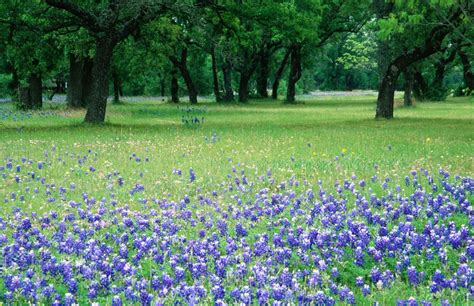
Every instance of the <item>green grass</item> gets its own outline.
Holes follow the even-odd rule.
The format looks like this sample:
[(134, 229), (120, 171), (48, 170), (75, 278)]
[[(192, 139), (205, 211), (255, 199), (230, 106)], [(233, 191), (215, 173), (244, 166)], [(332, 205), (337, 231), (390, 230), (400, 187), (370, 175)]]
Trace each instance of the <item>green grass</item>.
[[(83, 112), (58, 111), (60, 117), (38, 118), (18, 122), (6, 121), (0, 122), (0, 155), (17, 155), (19, 151), (28, 152), (31, 157), (40, 155), (53, 144), (62, 148), (111, 148), (104, 158), (113, 162), (133, 152), (141, 156), (153, 154), (155, 159), (150, 171), (169, 172), (169, 167), (176, 166), (186, 169), (191, 166), (200, 174), (212, 174), (215, 178), (227, 173), (228, 159), (253, 167), (261, 171), (271, 168), (278, 172), (304, 173), (310, 178), (334, 181), (353, 173), (363, 177), (373, 174), (375, 164), (379, 165), (379, 174), (384, 175), (405, 175), (411, 168), (422, 166), (430, 170), (436, 170), (441, 166), (455, 173), (473, 174), (473, 125), (474, 103), (466, 98), (451, 99), (443, 103), (419, 103), (416, 107), (396, 109), (394, 120), (374, 120), (374, 98), (346, 97), (317, 99), (296, 105), (285, 105), (271, 101), (252, 101), (248, 104), (218, 105), (212, 103), (206, 104), (205, 122), (198, 128), (187, 128), (181, 122), (182, 114), (174, 104), (132, 103), (120, 105), (109, 105), (106, 125), (93, 126), (82, 123)], [(334, 158), (344, 152), (347, 158), (337, 163)], [(215, 143), (209, 141), (215, 132), (220, 140)]]
[[(195, 128), (186, 126), (181, 121), (183, 113), (176, 105), (147, 102), (126, 103), (108, 106), (106, 124), (92, 125), (82, 123), (84, 112), (54, 109), (54, 116), (42, 117), (33, 114), (29, 120), (14, 121), (10, 119), (0, 121), (0, 156), (18, 159), (23, 156), (35, 160), (55, 160), (64, 167), (45, 167), (43, 175), (58, 186), (74, 182), (78, 188), (69, 196), (81, 198), (81, 191), (88, 190), (97, 199), (110, 196), (105, 177), (108, 172), (119, 171), (128, 188), (114, 190), (118, 201), (129, 204), (131, 208), (139, 210), (142, 206), (137, 196), (129, 196), (130, 187), (139, 182), (146, 185), (146, 196), (160, 198), (169, 197), (177, 202), (183, 194), (195, 195), (202, 192), (186, 183), (189, 168), (193, 168), (197, 177), (197, 185), (207, 187), (206, 192), (217, 189), (231, 171), (232, 165), (244, 169), (249, 177), (266, 174), (268, 169), (272, 169), (276, 182), (284, 181), (293, 176), (302, 181), (307, 180), (309, 185), (316, 185), (317, 180), (322, 180), (324, 186), (331, 186), (353, 175), (368, 181), (374, 174), (380, 178), (389, 177), (404, 189), (403, 179), (413, 169), (425, 168), (431, 172), (437, 172), (439, 168), (447, 169), (452, 175), (474, 176), (474, 102), (468, 98), (452, 98), (442, 103), (419, 103), (414, 107), (396, 109), (394, 120), (374, 120), (375, 102), (373, 97), (324, 97), (294, 105), (288, 105), (268, 100), (254, 100), (246, 104), (223, 105), (208, 103), (197, 105), (205, 108), (204, 123)], [(358, 303), (378, 301), (383, 305), (392, 304), (400, 297), (407, 298), (411, 295), (430, 299), (429, 288), (413, 289), (401, 279), (397, 279), (397, 284), (390, 289), (375, 293), (365, 299), (356, 291)], [(52, 205), (63, 210), (61, 203), (46, 205), (46, 196), (41, 194), (34, 200), (25, 202), (22, 208), (26, 211), (44, 212), (50, 210)], [(6, 195), (13, 191), (21, 192), (12, 179), (0, 182), (0, 195)], [(360, 273), (370, 271), (370, 267), (359, 268), (354, 266), (340, 276), (349, 279)], [(88, 158), (81, 167), (76, 161), (90, 149), (95, 159)], [(468, 221), (466, 217), (453, 215), (451, 219), (459, 225)], [(183, 170), (183, 179), (171, 174), (174, 167)], [(445, 298), (466, 303), (461, 294)], [(188, 235), (188, 239), (197, 239), (198, 226)], [(4, 216), (11, 213), (12, 207), (8, 205), (0, 214)], [(130, 158), (133, 153), (143, 159), (139, 164)], [(261, 222), (254, 231), (261, 232), (267, 230)], [(93, 175), (88, 172), (89, 166), (94, 166), (98, 173)], [(220, 195), (219, 199), (230, 204), (232, 200)], [(373, 186), (374, 192), (381, 191), (381, 187)], [(254, 194), (249, 194), (245, 200), (251, 200)], [(414, 225), (422, 228), (424, 223)], [(200, 207), (192, 208), (202, 212)]]

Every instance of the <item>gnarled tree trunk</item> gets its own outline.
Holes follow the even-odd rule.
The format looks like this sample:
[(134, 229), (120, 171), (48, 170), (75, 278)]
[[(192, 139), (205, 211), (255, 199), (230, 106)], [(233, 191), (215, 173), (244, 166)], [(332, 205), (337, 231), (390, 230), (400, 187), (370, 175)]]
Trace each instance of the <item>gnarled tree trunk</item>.
[(107, 104), (109, 85), (109, 74), (111, 66), (111, 62), (115, 43), (110, 37), (106, 37), (102, 38), (97, 38), (96, 43), (96, 53), (94, 59), (92, 70), (92, 82), (91, 91), (87, 93), (86, 100), (88, 104), (85, 119), (86, 122), (95, 123), (99, 123), (104, 122), (105, 118)]
[(292, 46), (291, 57), (290, 71), (288, 79), (287, 93), (286, 100), (287, 102), (292, 103), (295, 101), (296, 89), (296, 85), (297, 81), (301, 78), (302, 73), (301, 62), (301, 45), (297, 44)]

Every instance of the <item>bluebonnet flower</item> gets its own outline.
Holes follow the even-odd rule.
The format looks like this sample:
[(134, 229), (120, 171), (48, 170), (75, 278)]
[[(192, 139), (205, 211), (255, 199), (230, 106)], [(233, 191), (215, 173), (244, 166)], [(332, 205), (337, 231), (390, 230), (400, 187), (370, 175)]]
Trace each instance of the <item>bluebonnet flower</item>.
[(214, 285), (211, 291), (214, 296), (215, 301), (216, 300), (223, 299), (225, 295), (225, 289), (220, 285)]
[(417, 272), (415, 268), (416, 267), (410, 266), (407, 271), (409, 283), (412, 285), (418, 285), (419, 281), (418, 273)]
[(371, 292), (370, 288), (367, 284), (362, 287), (362, 292), (364, 296), (366, 296), (370, 294)]
[(118, 295), (114, 295), (116, 296), (113, 296), (112, 301), (112, 306), (121, 306), (123, 305), (121, 300), (119, 296)]
[(72, 305), (76, 303), (75, 297), (70, 293), (68, 293), (70, 292), (66, 293), (64, 297), (64, 301), (65, 305), (70, 306), (68, 305)]

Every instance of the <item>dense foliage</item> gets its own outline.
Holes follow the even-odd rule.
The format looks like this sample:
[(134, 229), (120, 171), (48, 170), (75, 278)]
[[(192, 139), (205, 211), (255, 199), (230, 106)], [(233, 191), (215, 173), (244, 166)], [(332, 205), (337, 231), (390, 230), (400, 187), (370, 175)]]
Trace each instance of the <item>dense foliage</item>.
[(2, 38), (0, 44), (0, 94), (10, 93), (22, 108), (40, 108), (43, 88), (50, 91), (49, 96), (67, 91), (70, 107), (87, 107), (86, 121), (101, 122), (105, 115), (107, 97), (113, 93), (115, 103), (124, 95), (146, 95), (168, 97), (175, 103), (185, 93), (191, 103), (197, 103), (199, 96), (213, 95), (217, 101), (232, 101), (238, 96), (239, 101), (246, 102), (249, 97), (268, 97), (271, 88), (273, 98), (284, 95), (287, 102), (295, 102), (295, 95), (318, 90), (380, 89), (378, 116), (390, 118), (393, 114), (393, 90), (406, 90), (406, 105), (411, 105), (411, 92), (419, 100), (442, 100), (453, 92), (458, 95), (470, 94), (474, 82), (471, 65), (473, 46), (472, 16), (474, 8), (471, 1), (330, 1), (301, 0), (297, 1), (183, 1), (152, 0), (142, 1), (76, 1), (68, 0), (22, 1), (10, 0), (0, 3), (0, 25)]

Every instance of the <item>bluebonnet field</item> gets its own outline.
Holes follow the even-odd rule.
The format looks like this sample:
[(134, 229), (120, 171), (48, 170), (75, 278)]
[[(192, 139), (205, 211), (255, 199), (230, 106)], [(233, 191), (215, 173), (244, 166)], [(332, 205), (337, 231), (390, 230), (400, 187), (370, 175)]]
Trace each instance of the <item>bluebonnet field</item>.
[[(337, 304), (466, 305), (473, 302), (474, 288), (473, 189), (471, 144), (456, 136), (462, 124), (470, 123), (461, 117), (470, 104), (453, 103), (449, 121), (435, 123), (440, 105), (401, 111), (402, 120), (391, 122), (348, 121), (345, 117), (325, 129), (309, 120), (320, 120), (318, 112), (344, 106), (329, 100), (326, 106), (308, 103), (292, 109), (250, 105), (229, 110), (215, 106), (202, 109), (176, 109), (171, 106), (139, 105), (114, 106), (111, 111), (121, 122), (125, 117), (133, 124), (123, 125), (114, 122), (102, 127), (85, 127), (76, 123), (77, 118), (52, 117), (50, 125), (42, 126), (35, 121), (18, 132), (15, 121), (6, 122), (1, 139), (0, 192), (3, 203), (0, 221), (0, 301), (5, 303), (66, 305), (98, 303), (102, 305), (237, 304), (296, 304), (329, 305)], [(133, 112), (138, 107), (159, 110), (150, 114), (146, 127), (133, 123)], [(350, 117), (365, 116), (367, 102), (354, 103)], [(263, 128), (262, 113), (272, 122), (285, 115), (280, 127)], [(186, 123), (187, 116), (199, 117), (199, 124)], [(231, 129), (216, 124), (224, 116)], [(385, 131), (375, 130), (386, 123)], [(437, 148), (446, 144), (450, 149)], [(192, 124), (200, 128), (187, 129)]]

